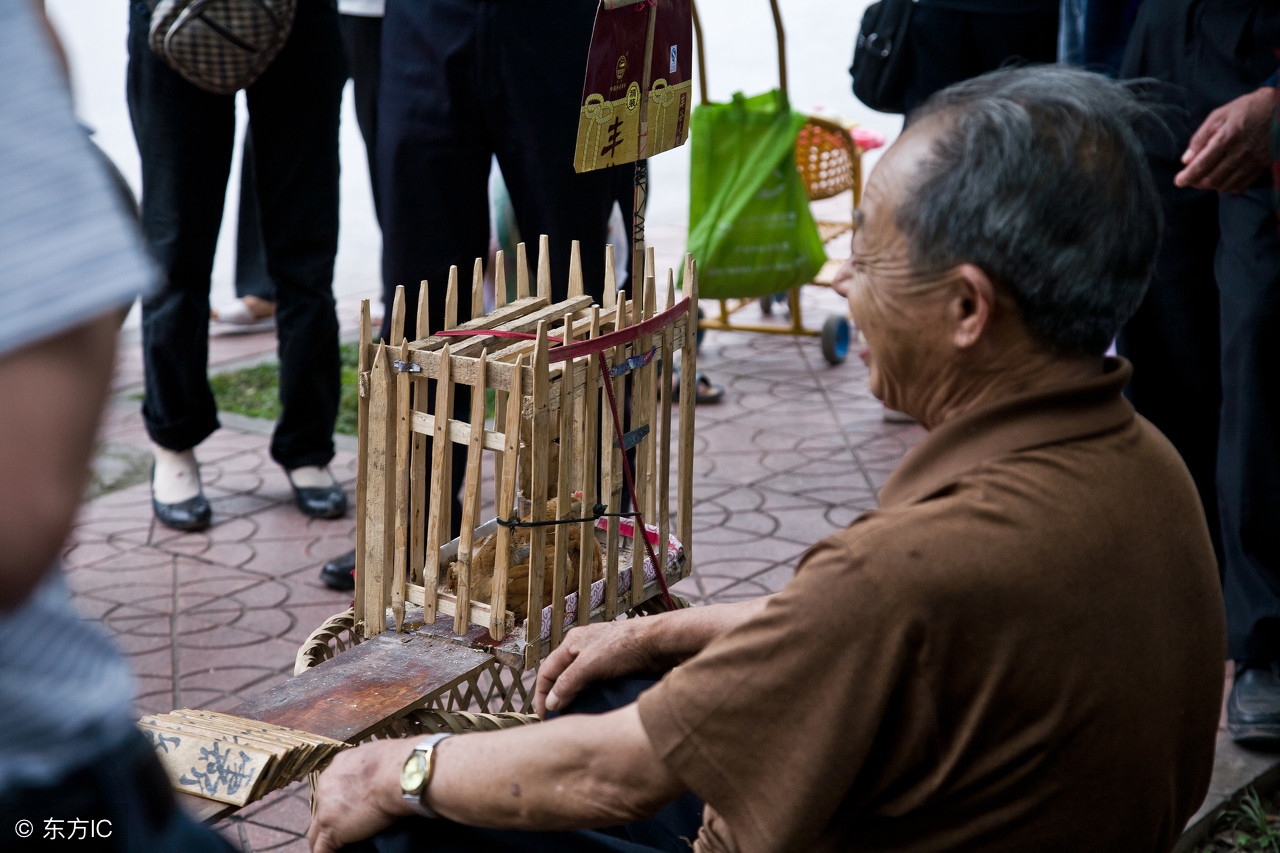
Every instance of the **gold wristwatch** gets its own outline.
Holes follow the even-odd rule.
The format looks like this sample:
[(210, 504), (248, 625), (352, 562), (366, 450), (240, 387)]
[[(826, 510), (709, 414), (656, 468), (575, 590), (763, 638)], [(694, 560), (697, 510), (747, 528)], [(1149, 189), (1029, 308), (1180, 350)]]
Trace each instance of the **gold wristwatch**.
[(425, 803), (425, 793), (433, 775), (436, 747), (443, 740), (451, 736), (451, 733), (440, 733), (428, 737), (416, 746), (401, 770), (400, 781), (403, 797), (414, 809), (417, 813), (425, 817), (434, 818), (439, 816)]

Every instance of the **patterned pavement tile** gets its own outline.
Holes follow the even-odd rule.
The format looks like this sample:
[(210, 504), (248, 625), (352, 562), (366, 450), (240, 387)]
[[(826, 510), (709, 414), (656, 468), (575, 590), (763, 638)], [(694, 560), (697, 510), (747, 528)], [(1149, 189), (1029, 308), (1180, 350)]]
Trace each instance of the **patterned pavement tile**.
[(272, 853), (276, 851), (306, 851), (305, 843), (300, 841), (295, 827), (308, 825), (310, 817), (310, 788), (306, 782), (299, 782), (272, 794), (222, 823), (219, 828), (222, 835), (238, 848), (245, 844), (256, 853)]

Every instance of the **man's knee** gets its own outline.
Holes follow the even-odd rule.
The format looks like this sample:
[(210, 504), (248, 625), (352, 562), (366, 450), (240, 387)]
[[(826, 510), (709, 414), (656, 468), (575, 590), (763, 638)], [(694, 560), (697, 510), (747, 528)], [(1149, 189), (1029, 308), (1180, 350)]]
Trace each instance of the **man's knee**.
[(618, 678), (595, 682), (582, 689), (572, 702), (562, 712), (548, 712), (548, 720), (564, 714), (596, 714), (605, 713), (623, 707), (637, 700), (640, 694), (658, 682), (664, 675), (660, 673), (650, 673)]

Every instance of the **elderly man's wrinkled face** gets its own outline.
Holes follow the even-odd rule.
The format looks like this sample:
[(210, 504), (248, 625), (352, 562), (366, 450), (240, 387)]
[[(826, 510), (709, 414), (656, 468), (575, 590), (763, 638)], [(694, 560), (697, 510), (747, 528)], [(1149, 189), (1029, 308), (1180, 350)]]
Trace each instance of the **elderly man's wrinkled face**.
[(911, 269), (906, 240), (895, 224), (895, 213), (919, 161), (927, 155), (934, 135), (933, 124), (927, 120), (905, 132), (880, 160), (866, 185), (859, 210), (860, 222), (854, 237), (848, 293), (852, 317), (867, 342), (860, 354), (869, 369), (870, 392), (889, 406), (921, 418), (922, 406), (928, 403), (939, 362), (938, 335), (929, 332), (940, 331), (945, 302), (938, 295), (938, 279), (920, 275)]

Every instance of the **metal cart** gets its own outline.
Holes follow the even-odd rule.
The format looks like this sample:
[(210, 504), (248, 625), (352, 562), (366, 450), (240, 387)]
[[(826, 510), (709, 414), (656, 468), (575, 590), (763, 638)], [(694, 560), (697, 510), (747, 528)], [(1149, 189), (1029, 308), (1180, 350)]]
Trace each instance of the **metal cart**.
[[(853, 229), (852, 211), (859, 205), (862, 184), (861, 157), (864, 151), (854, 140), (849, 127), (823, 117), (809, 116), (796, 137), (795, 152), (796, 166), (803, 179), (810, 202), (829, 198), (851, 190), (850, 219), (839, 221), (816, 221), (824, 245)], [(791, 319), (788, 325), (734, 322), (734, 315), (749, 306), (758, 305), (764, 314), (771, 313), (774, 297), (742, 299), (719, 299), (719, 317), (700, 317), (699, 330), (747, 331), (820, 337), (824, 359), (834, 365), (844, 362), (850, 348), (851, 328), (846, 314), (830, 314), (819, 329), (810, 329), (803, 322), (799, 287), (793, 287), (785, 293)], [(780, 90), (787, 92), (785, 33), (777, 0), (769, 0), (776, 31)], [(697, 53), (697, 68), (702, 104), (709, 104), (702, 32), (695, 2), (692, 9)], [(840, 260), (828, 260), (811, 284), (830, 286), (840, 265)]]

